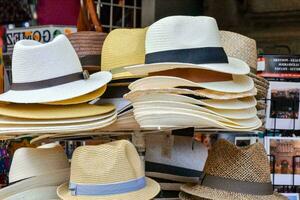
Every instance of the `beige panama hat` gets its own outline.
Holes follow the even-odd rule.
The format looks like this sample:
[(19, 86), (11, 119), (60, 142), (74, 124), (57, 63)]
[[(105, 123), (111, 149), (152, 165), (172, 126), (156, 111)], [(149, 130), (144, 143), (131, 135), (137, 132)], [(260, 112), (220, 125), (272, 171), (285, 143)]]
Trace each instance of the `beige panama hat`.
[[(226, 140), (218, 140), (210, 151), (204, 168), (204, 173), (199, 184), (187, 184), (181, 187), (181, 190), (189, 195), (182, 194), (185, 199), (197, 199), (197, 197), (214, 200), (230, 200), (235, 199), (252, 200), (286, 200), (287, 198), (273, 191), (273, 189), (270, 177), (270, 168), (268, 158), (263, 145), (259, 143), (249, 146), (241, 148), (237, 147)], [(190, 195), (195, 196), (191, 198)]]
[(191, 16), (170, 16), (157, 21), (150, 26), (146, 34), (145, 46), (146, 54), (145, 64), (126, 67), (126, 70), (134, 74), (142, 74), (178, 68), (191, 68), (202, 69), (237, 75), (248, 74), (250, 70), (249, 67), (246, 63), (239, 59), (228, 57), (222, 47), (218, 27), (215, 19), (210, 17), (200, 16), (195, 17)]
[(110, 72), (99, 72), (89, 75), (87, 71), (83, 71), (82, 66), (74, 49), (65, 35), (59, 35), (51, 42), (43, 44), (33, 40), (22, 40), (16, 43), (13, 54), (12, 67), (12, 84), (10, 90), (0, 95), (0, 101), (19, 103), (44, 103), (69, 99), (84, 95), (92, 92), (106, 85), (111, 80), (112, 76)]
[(232, 93), (246, 92), (251, 90), (254, 88), (254, 84), (253, 80), (249, 77), (244, 75), (234, 75), (232, 80), (228, 81), (205, 82), (195, 82), (185, 79), (177, 77), (169, 76), (155, 76), (147, 77), (137, 80), (129, 85), (129, 89), (133, 91), (135, 90), (158, 89), (164, 89), (180, 87), (187, 88), (197, 88), (201, 89), (202, 88), (211, 90), (219, 92)]
[(13, 158), (10, 169), (9, 176), (9, 182), (11, 185), (0, 190), (0, 199), (4, 199), (22, 192), (40, 187), (57, 186), (62, 183), (69, 179), (69, 163), (66, 155), (63, 149), (60, 145), (54, 144), (47, 144), (49, 145), (42, 146), (38, 148), (21, 148), (16, 151)]
[(113, 75), (113, 80), (122, 79), (138, 78), (142, 76), (136, 76), (125, 70), (124, 67), (141, 64), (145, 63), (145, 37), (147, 28), (136, 28), (134, 29), (116, 29), (110, 32), (106, 38), (103, 45), (102, 51), (101, 70), (104, 71), (110, 71)]
[(152, 180), (146, 177), (140, 158), (133, 144), (124, 140), (117, 141), (97, 146), (85, 146), (77, 148), (74, 153), (72, 158), (70, 182), (62, 185), (57, 189), (58, 196), (63, 200), (79, 200), (83, 199), (96, 200), (112, 200), (119, 199), (130, 200), (134, 199), (139, 200), (150, 200), (158, 194), (160, 190), (159, 184)]
[(194, 104), (217, 109), (231, 110), (235, 110), (246, 109), (254, 107), (257, 103), (254, 97), (249, 97), (237, 99), (222, 100), (208, 99), (198, 99), (194, 98), (184, 95), (175, 94), (163, 93), (157, 93), (153, 94), (148, 94), (137, 96), (126, 96), (124, 97), (128, 99), (133, 103), (141, 102), (154, 101), (172, 101), (177, 102)]

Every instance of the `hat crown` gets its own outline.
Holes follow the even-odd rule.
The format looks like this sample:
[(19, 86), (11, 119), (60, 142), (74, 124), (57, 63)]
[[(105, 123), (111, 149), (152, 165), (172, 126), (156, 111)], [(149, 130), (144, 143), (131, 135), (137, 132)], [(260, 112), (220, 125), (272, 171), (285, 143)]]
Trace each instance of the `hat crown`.
[(221, 47), (219, 31), (216, 20), (214, 18), (202, 16), (195, 17), (193, 16), (170, 16), (172, 17), (167, 17), (160, 20), (151, 25), (148, 30), (146, 36), (146, 54), (163, 51), (183, 49), (189, 49), (211, 47)]
[(240, 59), (247, 63), (250, 67), (256, 70), (257, 66), (257, 49), (256, 42), (255, 40), (240, 34), (228, 31), (220, 31), (221, 42), (223, 47), (225, 51), (228, 56)]
[(77, 184), (111, 184), (115, 183), (124, 182), (144, 177), (144, 173), (143, 166), (140, 159), (138, 154), (134, 146), (129, 142), (125, 140), (121, 140), (119, 141), (113, 142), (106, 144), (95, 146), (85, 146), (77, 148), (74, 153), (72, 158), (71, 171), (71, 175), (70, 182)]
[(65, 35), (59, 35), (52, 41), (48, 43), (43, 44), (33, 40), (22, 40), (17, 42), (14, 48), (12, 59), (12, 78), (13, 83), (23, 83), (41, 81), (59, 77), (75, 73), (82, 72), (82, 67), (78, 57), (76, 53), (71, 44)]
[(213, 147), (210, 151), (205, 165), (204, 172), (209, 175), (215, 176), (242, 181), (262, 183), (270, 183), (270, 170), (268, 158), (264, 148), (262, 144), (258, 143), (252, 145), (247, 147), (240, 148), (223, 139), (216, 142)]
[(106, 38), (104, 42), (102, 50), (101, 69), (104, 71), (108, 71), (115, 68), (128, 66), (140, 64), (145, 64), (145, 37), (147, 28), (137, 28), (135, 29), (116, 29), (110, 32)]
[(21, 148), (17, 150), (14, 154), (9, 174), (9, 181), (10, 183), (41, 175), (47, 174), (61, 169), (65, 169), (69, 168), (69, 163), (66, 155), (63, 149), (59, 144), (55, 146), (50, 146), (43, 148)]

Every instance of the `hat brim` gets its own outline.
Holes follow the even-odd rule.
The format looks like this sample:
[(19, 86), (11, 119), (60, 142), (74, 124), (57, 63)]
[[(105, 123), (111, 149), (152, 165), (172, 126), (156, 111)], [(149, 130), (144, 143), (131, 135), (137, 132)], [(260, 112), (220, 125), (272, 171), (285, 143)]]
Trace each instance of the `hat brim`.
[(201, 200), (201, 198), (205, 199), (218, 200), (216, 199), (230, 200), (234, 199), (245, 200), (287, 200), (287, 198), (275, 192), (271, 195), (253, 195), (237, 193), (220, 190), (210, 188), (199, 185), (190, 184), (186, 184), (181, 187), (181, 190), (187, 194), (185, 194), (181, 193), (180, 198), (184, 200)]
[(154, 72), (163, 71), (178, 68), (193, 68), (209, 70), (219, 72), (238, 75), (244, 75), (249, 73), (250, 71), (248, 64), (241, 60), (236, 58), (230, 57), (228, 57), (228, 59), (229, 63), (219, 64), (220, 63), (208, 64), (198, 64), (181, 63), (171, 62), (147, 64), (138, 65), (125, 67), (126, 70), (131, 73), (137, 75), (142, 75)]
[(254, 107), (257, 103), (256, 99), (253, 97), (249, 97), (237, 99), (222, 100), (210, 99), (206, 99), (200, 100), (186, 96), (177, 94), (159, 93), (152, 93), (150, 94), (146, 94), (138, 96), (126, 96), (126, 99), (130, 100), (133, 103), (139, 102), (156, 101), (170, 101), (186, 103), (205, 106), (218, 109), (232, 110), (247, 109)]
[(220, 122), (216, 120), (204, 117), (204, 116), (192, 114), (191, 113), (175, 112), (169, 113), (171, 112), (161, 112), (150, 112), (139, 114), (135, 114), (135, 118), (142, 128), (146, 129), (169, 128), (185, 127), (208, 128), (215, 128), (228, 130), (241, 131), (250, 131), (255, 130), (261, 126), (261, 121), (256, 117), (252, 119), (244, 120), (239, 120), (238, 122), (240, 126), (228, 123)]
[(100, 120), (93, 121), (89, 122), (79, 123), (64, 124), (58, 125), (54, 124), (54, 125), (14, 125), (15, 126), (7, 125), (0, 125), (0, 134), (27, 134), (25, 133), (34, 134), (56, 133), (73, 133), (89, 131), (95, 130), (108, 126), (116, 121), (117, 116), (116, 113), (110, 117)]
[(50, 186), (57, 186), (67, 181), (68, 181), (70, 174), (70, 170), (69, 168), (67, 169), (57, 170), (57, 171), (46, 174), (39, 176), (30, 178), (16, 183), (10, 186), (8, 186), (0, 190), (0, 199), (4, 199), (15, 194), (39, 187)]
[(111, 80), (112, 76), (110, 72), (98, 72), (91, 75), (89, 79), (85, 80), (80, 80), (61, 85), (42, 89), (30, 90), (22, 90), (24, 91), (16, 90), (10, 90), (0, 95), (0, 101), (4, 102), (23, 103), (44, 103), (56, 101), (60, 101), (73, 98), (87, 94), (96, 90), (104, 86)]
[(87, 94), (83, 95), (73, 98), (60, 101), (50, 102), (49, 102), (43, 104), (54, 105), (69, 105), (85, 103), (93, 100), (98, 98), (104, 94), (106, 90), (107, 86), (108, 85), (104, 85), (104, 86), (94, 91)]
[(68, 188), (68, 183), (66, 183), (58, 187), (57, 192), (58, 196), (63, 200), (117, 200), (115, 199), (122, 200), (149, 200), (153, 198), (160, 192), (160, 188), (159, 184), (155, 181), (149, 178), (146, 178), (146, 187), (140, 190), (133, 192), (125, 193), (116, 195), (112, 195), (92, 196), (72, 196), (72, 195)]
[(232, 77), (233, 79), (229, 81), (222, 81), (212, 82), (198, 83), (190, 81), (186, 79), (176, 77), (166, 76), (153, 76), (140, 79), (134, 82), (129, 85), (129, 89), (133, 91), (135, 90), (158, 89), (174, 88), (179, 87), (184, 87), (203, 88), (219, 92), (235, 93), (244, 92), (248, 91), (254, 88), (254, 84), (253, 80), (249, 77), (244, 75), (233, 75)]
[(50, 200), (59, 199), (56, 192), (57, 188), (57, 186), (49, 186), (47, 187), (40, 187), (27, 190), (23, 192), (20, 192), (16, 194), (4, 199), (5, 200), (29, 200), (36, 199), (34, 200), (41, 199)]
[(113, 73), (112, 78), (112, 80), (116, 80), (129, 79), (133, 79), (145, 77), (145, 75), (135, 75), (129, 72), (121, 72), (119, 73)]
[(171, 111), (174, 109), (181, 110), (179, 109), (184, 109), (191, 112), (196, 111), (204, 112), (219, 116), (231, 119), (247, 119), (255, 117), (257, 115), (257, 111), (255, 107), (250, 108), (246, 109), (234, 110), (227, 110), (221, 109), (207, 108), (200, 106), (192, 104), (178, 102), (170, 101), (150, 101), (146, 102), (141, 102), (135, 103), (133, 104), (134, 108), (135, 111), (139, 111), (140, 112), (145, 111), (150, 109), (156, 110)]
[(131, 91), (124, 96), (124, 98), (128, 98), (129, 99), (133, 96), (138, 96), (147, 94), (152, 93), (150, 94), (157, 93), (165, 93), (182, 94), (186, 94), (200, 97), (204, 97), (214, 99), (221, 99), (223, 100), (241, 98), (248, 97), (257, 95), (257, 89), (255, 88), (249, 91), (247, 91), (243, 93), (228, 93), (218, 92), (210, 90), (204, 89), (194, 90), (179, 88), (170, 88), (166, 89), (155, 89), (139, 90)]
[(56, 106), (37, 104), (6, 104), (0, 106), (0, 115), (5, 116), (18, 118), (35, 119), (39, 120), (46, 119), (65, 119), (85, 117), (100, 115), (111, 112), (115, 110), (115, 106), (113, 104), (93, 105), (84, 103), (82, 104), (71, 105), (63, 106)]

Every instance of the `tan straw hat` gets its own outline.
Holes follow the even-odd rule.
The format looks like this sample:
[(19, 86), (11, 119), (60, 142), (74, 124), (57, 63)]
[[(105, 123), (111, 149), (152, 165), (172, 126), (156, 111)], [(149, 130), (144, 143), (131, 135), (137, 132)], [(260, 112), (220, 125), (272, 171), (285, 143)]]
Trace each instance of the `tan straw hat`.
[(159, 184), (152, 180), (146, 177), (140, 158), (133, 144), (124, 140), (118, 141), (96, 146), (85, 146), (77, 148), (74, 153), (72, 158), (70, 182), (59, 186), (57, 190), (58, 196), (63, 200), (117, 200), (149, 200), (155, 197), (159, 193), (160, 189)]
[(106, 33), (91, 31), (83, 31), (74, 33), (68, 35), (68, 39), (69, 39), (78, 56), (83, 67), (83, 69), (87, 70), (90, 72), (95, 72), (100, 71), (101, 55), (101, 54), (103, 43), (107, 35)]
[(65, 153), (63, 149), (60, 145), (54, 144), (50, 144), (37, 148), (21, 148), (16, 151), (13, 158), (9, 174), (9, 182), (11, 185), (0, 190), (0, 199), (4, 199), (12, 195), (32, 189), (39, 187), (50, 186), (57, 186), (62, 183), (69, 179), (69, 162)]
[(124, 69), (124, 67), (145, 63), (145, 37), (147, 28), (139, 28), (137, 29), (116, 29), (110, 32), (104, 42), (102, 51), (101, 70), (104, 71), (110, 71), (113, 75), (113, 80), (120, 79), (136, 78), (142, 76), (135, 76)]
[[(220, 140), (215, 143), (213, 147), (210, 151), (204, 168), (204, 173), (199, 184), (187, 184), (181, 187), (181, 190), (185, 193), (205, 199), (218, 200), (231, 200), (235, 199), (246, 200), (286, 200), (287, 198), (277, 193), (273, 192), (273, 189), (270, 177), (270, 168), (268, 158), (263, 145), (259, 143), (249, 146), (241, 148), (237, 147), (226, 140)], [(191, 198), (187, 197), (183, 199), (198, 199), (196, 198)]]

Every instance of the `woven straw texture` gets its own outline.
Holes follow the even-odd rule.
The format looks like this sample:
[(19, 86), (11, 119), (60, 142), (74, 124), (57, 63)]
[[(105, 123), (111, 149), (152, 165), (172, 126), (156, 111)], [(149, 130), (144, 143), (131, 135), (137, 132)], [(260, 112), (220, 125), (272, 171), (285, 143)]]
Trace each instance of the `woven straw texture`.
[[(241, 181), (251, 182), (256, 183), (270, 183), (270, 172), (268, 158), (264, 148), (262, 144), (258, 143), (245, 147), (241, 148), (237, 147), (229, 142), (225, 140), (220, 140), (215, 143), (213, 147), (210, 151), (205, 165), (204, 172), (209, 175), (230, 179)], [(262, 199), (260, 200), (286, 199), (286, 198), (276, 194), (270, 195), (251, 195), (231, 192), (214, 189), (206, 187), (199, 185), (191, 184), (187, 184), (182, 186), (181, 190), (189, 194), (200, 197), (210, 199), (224, 199), (228, 200), (237, 199), (243, 199), (247, 200)]]
[(68, 160), (62, 147), (60, 146), (56, 146), (52, 148), (21, 148), (16, 151), (13, 158), (9, 174), (9, 179), (10, 183), (37, 176), (53, 172), (54, 171), (62, 169), (69, 168)]
[[(85, 146), (77, 148), (74, 153), (72, 158), (70, 182), (80, 184), (111, 184), (120, 182), (124, 182), (142, 177), (145, 175), (144, 169), (138, 154), (133, 144), (125, 140), (118, 141), (96, 146)], [(134, 192), (119, 194), (121, 195), (89, 196), (72, 196), (68, 191), (68, 184), (61, 185), (58, 189), (58, 194), (60, 198), (65, 199), (112, 199), (145, 199), (143, 200), (152, 199), (159, 191), (159, 184), (147, 178), (147, 186), (140, 190)]]

